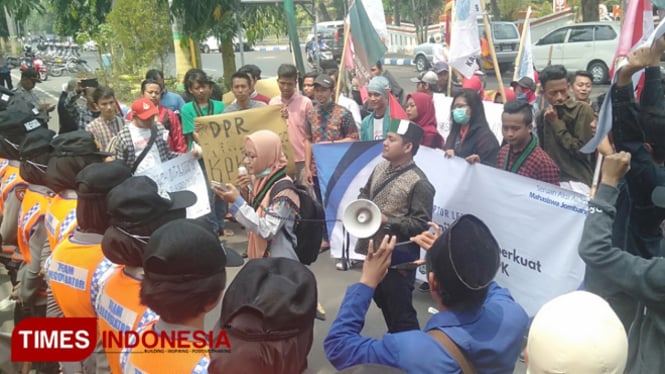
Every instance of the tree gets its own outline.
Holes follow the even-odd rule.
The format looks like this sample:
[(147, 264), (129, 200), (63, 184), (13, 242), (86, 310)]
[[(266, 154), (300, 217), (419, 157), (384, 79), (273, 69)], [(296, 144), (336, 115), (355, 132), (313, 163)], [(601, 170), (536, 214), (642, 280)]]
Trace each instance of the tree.
[(244, 29), (247, 42), (251, 43), (268, 35), (283, 34), (286, 29), (285, 16), (280, 4), (273, 4), (244, 6), (233, 0), (173, 0), (171, 6), (171, 12), (182, 24), (183, 41), (190, 38), (197, 43), (202, 40), (210, 33), (216, 36), (220, 43), (224, 76), (228, 77), (236, 71), (235, 56), (233, 45), (233, 37), (237, 35), (237, 26), (238, 20)]
[(157, 60), (163, 61), (169, 51), (171, 43), (171, 34), (169, 14), (168, 8), (164, 2), (157, 0), (115, 0), (114, 9), (107, 15), (107, 22), (112, 29), (116, 39), (122, 47), (120, 56), (116, 56), (113, 67), (118, 71), (135, 75), (144, 74), (142, 70), (154, 65)]
[(598, 7), (599, 3), (598, 0), (582, 0), (582, 18), (584, 22), (597, 21), (599, 20), (599, 14)]
[[(105, 21), (107, 14), (111, 11), (113, 0), (81, 0), (77, 1), (67, 0), (49, 0), (53, 10), (52, 14), (55, 18), (55, 22), (56, 30), (59, 35), (75, 35), (80, 32), (87, 32), (94, 33), (94, 30)], [(26, 4), (32, 1), (25, 1)]]

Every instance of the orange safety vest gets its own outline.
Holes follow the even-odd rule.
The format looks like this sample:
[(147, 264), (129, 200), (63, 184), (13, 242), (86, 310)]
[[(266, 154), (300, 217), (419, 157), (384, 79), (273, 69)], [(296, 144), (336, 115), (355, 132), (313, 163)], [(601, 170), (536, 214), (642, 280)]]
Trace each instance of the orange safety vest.
[(0, 179), (3, 178), (9, 164), (9, 160), (2, 158), (0, 158)]
[(59, 244), (44, 266), (53, 296), (65, 317), (97, 317), (93, 306), (99, 290), (99, 279), (104, 278), (113, 265), (110, 261), (105, 258), (102, 252), (100, 243), (79, 243), (68, 238)]
[(50, 203), (53, 193), (49, 193), (45, 191), (37, 191), (33, 185), (29, 185), (26, 191), (22, 202), (21, 209), (18, 219), (17, 243), (24, 260), (28, 265), (31, 261), (30, 248), (29, 242), (36, 224), (43, 220)]
[(95, 307), (97, 314), (99, 337), (107, 336), (107, 343), (104, 347), (111, 372), (115, 374), (122, 374), (120, 362), (120, 350), (124, 347), (115, 345), (108, 335), (122, 331), (136, 331), (158, 318), (157, 314), (140, 303), (139, 293), (140, 289), (140, 280), (125, 272), (123, 266), (116, 269), (109, 275), (100, 292)]
[[(6, 215), (4, 211), (4, 205), (12, 192), (21, 202), (28, 186), (28, 183), (23, 180), (20, 175), (18, 166), (15, 166), (8, 163), (6, 167), (5, 172), (1, 180), (0, 191), (0, 210), (3, 213), (3, 219), (18, 219), (18, 217), (4, 217)], [(16, 253), (16, 243), (3, 243), (2, 248), (2, 253), (11, 257), (16, 260), (22, 260), (21, 256)]]
[[(169, 353), (167, 348), (163, 349), (163, 353), (155, 351), (151, 352), (151, 348), (144, 346), (142, 341), (139, 339), (137, 347), (123, 350), (121, 354), (121, 366), (125, 372), (130, 372), (135, 374), (170, 373), (192, 373), (207, 372), (207, 368), (210, 360), (208, 352), (208, 347), (197, 349), (194, 352), (190, 351), (186, 353)], [(157, 321), (154, 321), (146, 326), (143, 330), (139, 331), (139, 336), (145, 331), (154, 330), (154, 326)], [(134, 350), (138, 354), (131, 354)], [(161, 350), (161, 348), (155, 348), (155, 350)]]
[(68, 194), (58, 193), (55, 197), (51, 199), (51, 203), (45, 215), (45, 224), (50, 247), (53, 252), (59, 242), (68, 237), (75, 228), (77, 224), (76, 215), (76, 211), (77, 201), (76, 197)]

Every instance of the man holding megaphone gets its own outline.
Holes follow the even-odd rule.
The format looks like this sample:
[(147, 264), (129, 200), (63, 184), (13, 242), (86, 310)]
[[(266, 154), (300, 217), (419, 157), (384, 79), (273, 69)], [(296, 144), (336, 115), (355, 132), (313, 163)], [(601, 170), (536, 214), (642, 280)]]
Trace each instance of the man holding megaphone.
[[(381, 226), (371, 237), (377, 246), (385, 235), (397, 236), (397, 242), (408, 242), (410, 238), (426, 230), (431, 219), (435, 190), (424, 173), (414, 162), (414, 157), (418, 150), (424, 132), (416, 123), (405, 120), (392, 124), (383, 143), (382, 155), (386, 160), (375, 167), (367, 183), (360, 191), (359, 199), (367, 199), (375, 203), (381, 211)], [(378, 307), (382, 310), (389, 332), (393, 333), (403, 331), (419, 329), (416, 310), (412, 306), (412, 294), (415, 277), (415, 269), (407, 270), (399, 270), (394, 268), (389, 269), (382, 282), (377, 286), (373, 297)], [(421, 249), (416, 245), (400, 249), (400, 262), (412, 261), (418, 259)], [(369, 239), (359, 239), (355, 249), (357, 253), (367, 254)]]

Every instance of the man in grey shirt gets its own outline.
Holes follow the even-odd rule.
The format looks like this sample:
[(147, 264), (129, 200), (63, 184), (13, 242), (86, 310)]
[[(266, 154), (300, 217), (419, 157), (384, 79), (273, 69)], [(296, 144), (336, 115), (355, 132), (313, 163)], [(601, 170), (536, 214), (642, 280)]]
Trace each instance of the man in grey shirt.
[(250, 109), (267, 106), (262, 102), (250, 99), (250, 95), (252, 92), (252, 83), (251, 78), (246, 74), (241, 72), (237, 72), (232, 75), (231, 80), (232, 85), (231, 88), (236, 99), (229, 105), (225, 108), (224, 113)]

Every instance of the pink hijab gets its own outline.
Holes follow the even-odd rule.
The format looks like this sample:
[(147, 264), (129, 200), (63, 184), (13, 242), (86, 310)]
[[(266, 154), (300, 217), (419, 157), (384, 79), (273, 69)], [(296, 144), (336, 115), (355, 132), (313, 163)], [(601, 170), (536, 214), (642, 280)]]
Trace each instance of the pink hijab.
[[(252, 176), (253, 182), (252, 196), (257, 196), (274, 174), (287, 166), (287, 159), (282, 149), (282, 143), (279, 135), (272, 131), (268, 130), (259, 130), (245, 137), (244, 142), (245, 148), (254, 151), (256, 155), (254, 162), (254, 169), (256, 173), (260, 173), (267, 169), (271, 169), (269, 173), (263, 177)], [(251, 259), (264, 257), (268, 241), (253, 232), (249, 232), (248, 257)], [(265, 212), (263, 208), (269, 205), (270, 199), (270, 191), (265, 195), (260, 205), (257, 209), (257, 214), (261, 217), (265, 217)], [(286, 194), (297, 202), (297, 196), (290, 196), (289, 194), (296, 195), (289, 189), (279, 193), (279, 195)]]

